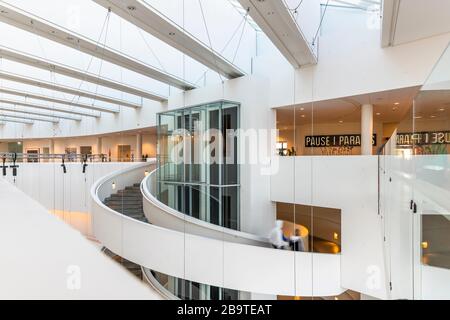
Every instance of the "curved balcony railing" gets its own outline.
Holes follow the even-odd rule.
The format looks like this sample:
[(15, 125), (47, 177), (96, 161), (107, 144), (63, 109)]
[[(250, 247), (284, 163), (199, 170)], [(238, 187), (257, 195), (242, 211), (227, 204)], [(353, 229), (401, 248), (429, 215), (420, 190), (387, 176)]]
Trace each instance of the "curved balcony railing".
[[(255, 236), (242, 237), (241, 233), (229, 232), (223, 228), (218, 229), (200, 221), (191, 221), (174, 213), (152, 196), (149, 189), (144, 192), (143, 205), (150, 223), (140, 221), (129, 217), (107, 207), (103, 201), (115, 191), (111, 188), (113, 181), (117, 190), (141, 181), (145, 173), (153, 163), (144, 163), (111, 174), (96, 182), (91, 189), (93, 222), (93, 232), (97, 239), (110, 250), (126, 259), (149, 269), (177, 278), (212, 286), (240, 291), (274, 295), (299, 296), (337, 296), (346, 290), (340, 287), (340, 255), (280, 250), (265, 247), (265, 240)], [(193, 224), (184, 232), (171, 228), (172, 222), (163, 222), (166, 227), (154, 224), (153, 217), (158, 217), (159, 221), (175, 219), (180, 223)], [(140, 186), (144, 190), (150, 175)], [(199, 234), (188, 233), (192, 231)], [(202, 236), (199, 232), (205, 232)]]
[(176, 210), (158, 200), (156, 196), (156, 189), (157, 169), (155, 169), (141, 182), (141, 190), (144, 197), (143, 202), (144, 213), (149, 221), (153, 224), (173, 230), (184, 232), (188, 232), (195, 235), (203, 236), (214, 239), (264, 247), (271, 247), (267, 238), (219, 226), (187, 215)]

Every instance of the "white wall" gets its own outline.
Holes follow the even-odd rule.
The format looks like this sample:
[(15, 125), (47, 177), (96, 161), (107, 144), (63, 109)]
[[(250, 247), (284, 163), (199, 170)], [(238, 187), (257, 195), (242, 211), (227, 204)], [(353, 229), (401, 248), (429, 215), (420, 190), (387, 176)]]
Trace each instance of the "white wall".
[(60, 162), (55, 163), (19, 163), (18, 173), (15, 184), (11, 169), (7, 171), (7, 178), (0, 177), (0, 180), (6, 180), (13, 184), (27, 195), (55, 214), (70, 225), (87, 236), (92, 236), (91, 215), (92, 211), (90, 198), (89, 194), (92, 184), (101, 177), (112, 172), (135, 165), (132, 163), (119, 163), (115, 162), (107, 163), (89, 163), (85, 174), (82, 173), (82, 165), (79, 163), (70, 163), (66, 164), (68, 173), (64, 174)]
[(309, 157), (280, 157), (280, 171), (271, 178), (271, 200), (275, 201), (341, 209), (341, 287), (379, 298), (386, 298), (387, 294), (381, 219), (378, 215), (378, 174), (377, 157), (367, 156), (358, 156), (348, 157), (344, 156), (326, 157), (317, 156)]
[(279, 53), (267, 46), (263, 47), (254, 64), (254, 73), (266, 78), (269, 84), (269, 106), (274, 107), (331, 99), (398, 88), (409, 87), (423, 84), (450, 40), (450, 33), (389, 48), (381, 48), (380, 41), (380, 30), (368, 28), (367, 23), (370, 14), (358, 10), (329, 7), (324, 20), (319, 43), (319, 61), (317, 65), (294, 70), (282, 57)]
[[(118, 160), (118, 145), (130, 145), (131, 149), (131, 154), (135, 154), (136, 146), (136, 136), (128, 134), (119, 133), (101, 137), (102, 141), (101, 150), (98, 150), (98, 137), (94, 136), (48, 139), (39, 139), (41, 140), (31, 139), (21, 140), (23, 144), (23, 150), (25, 154), (28, 149), (38, 149), (41, 154), (44, 148), (50, 148), (52, 139), (54, 142), (54, 154), (64, 154), (67, 147), (76, 148), (78, 153), (80, 153), (80, 146), (91, 146), (93, 155), (102, 153), (106, 155), (111, 151), (111, 157), (113, 161)], [(156, 143), (157, 137), (153, 134), (142, 134), (142, 151), (143, 155), (147, 154), (151, 158), (156, 156)], [(7, 142), (0, 142), (0, 152), (8, 152), (8, 146)]]

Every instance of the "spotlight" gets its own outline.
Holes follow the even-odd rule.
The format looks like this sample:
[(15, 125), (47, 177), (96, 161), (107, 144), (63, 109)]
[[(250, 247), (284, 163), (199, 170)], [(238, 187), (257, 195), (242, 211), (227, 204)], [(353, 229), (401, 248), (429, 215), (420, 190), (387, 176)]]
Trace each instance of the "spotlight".
[(116, 188), (116, 183), (114, 182), (112, 182), (112, 190), (115, 190)]

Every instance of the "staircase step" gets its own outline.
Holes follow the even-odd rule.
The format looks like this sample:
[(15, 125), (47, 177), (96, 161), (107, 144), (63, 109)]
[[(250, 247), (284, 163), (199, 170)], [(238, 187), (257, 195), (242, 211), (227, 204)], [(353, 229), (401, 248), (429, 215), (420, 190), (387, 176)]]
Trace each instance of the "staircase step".
[(143, 206), (142, 202), (138, 202), (128, 203), (120, 202), (108, 201), (104, 203), (109, 207), (120, 208), (143, 208)]
[(109, 198), (112, 199), (142, 199), (142, 195), (136, 194), (114, 194)]
[(125, 209), (125, 210), (116, 211), (119, 212), (125, 215), (130, 216), (134, 216), (132, 217), (137, 216), (135, 217), (140, 216), (144, 216), (144, 212), (143, 214), (142, 210), (129, 210)]
[(140, 193), (140, 189), (139, 188), (131, 187), (126, 187), (125, 189), (121, 190), (120, 190), (116, 193), (120, 193), (124, 194), (123, 193), (127, 194), (134, 193)]
[(111, 207), (109, 208), (120, 213), (127, 215), (142, 215), (144, 214), (142, 209), (123, 209), (111, 208)]

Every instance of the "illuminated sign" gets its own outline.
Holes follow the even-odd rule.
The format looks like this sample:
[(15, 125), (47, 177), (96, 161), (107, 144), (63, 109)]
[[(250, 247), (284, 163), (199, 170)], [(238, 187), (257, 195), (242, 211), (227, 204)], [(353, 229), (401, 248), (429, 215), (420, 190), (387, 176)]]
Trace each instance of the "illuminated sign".
[(428, 132), (406, 133), (401, 133), (397, 134), (397, 145), (400, 146), (424, 145), (443, 144), (450, 144), (450, 131), (438, 131), (436, 132)]
[[(305, 147), (309, 148), (324, 147), (357, 147), (361, 146), (361, 134), (348, 134), (346, 135), (325, 135), (305, 136)], [(377, 136), (376, 134), (373, 134), (372, 145), (376, 147)]]

